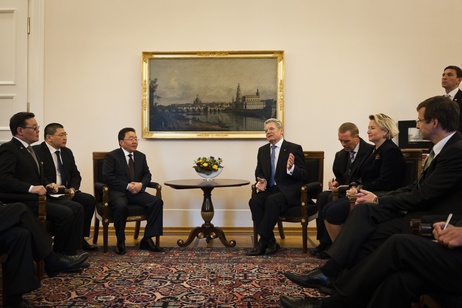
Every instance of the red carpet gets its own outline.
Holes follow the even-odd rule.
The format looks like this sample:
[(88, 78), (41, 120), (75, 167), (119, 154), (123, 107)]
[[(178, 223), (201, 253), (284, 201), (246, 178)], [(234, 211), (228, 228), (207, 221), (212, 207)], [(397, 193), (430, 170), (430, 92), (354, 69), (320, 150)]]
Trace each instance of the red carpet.
[(167, 248), (165, 253), (153, 253), (131, 248), (125, 256), (119, 256), (111, 251), (105, 254), (101, 252), (92, 253), (90, 259), (91, 266), (80, 274), (62, 274), (57, 277), (43, 279), (41, 288), (24, 296), (30, 303), (37, 306), (58, 307), (226, 307), (281, 307), (279, 299), (280, 294), (289, 294), (297, 296), (315, 296), (319, 294), (313, 289), (305, 289), (287, 280), (283, 274), (286, 271), (304, 272), (324, 263), (319, 260), (302, 253), (300, 249), (283, 249), (273, 256), (247, 257), (244, 253), (249, 249), (229, 248)]

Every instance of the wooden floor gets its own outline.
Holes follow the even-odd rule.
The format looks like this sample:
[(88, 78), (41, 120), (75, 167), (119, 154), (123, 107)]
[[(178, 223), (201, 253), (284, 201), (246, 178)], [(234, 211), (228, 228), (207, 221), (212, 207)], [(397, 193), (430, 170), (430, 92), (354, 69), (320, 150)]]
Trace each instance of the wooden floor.
[[(249, 248), (253, 247), (253, 234), (252, 229), (248, 228), (249, 229), (230, 229), (222, 228), (228, 241), (233, 240), (237, 242), (235, 247), (244, 248)], [(189, 229), (164, 229), (164, 234), (160, 239), (160, 247), (178, 247), (177, 242), (180, 239), (186, 242), (190, 231)], [(285, 239), (280, 238), (276, 229), (275, 231), (276, 239), (281, 246), (287, 248), (301, 248), (302, 246), (301, 229), (291, 228), (285, 228)], [(196, 238), (188, 247), (224, 247), (220, 240), (217, 238), (207, 243), (205, 239), (200, 239)], [(137, 240), (134, 239), (133, 234), (133, 229), (127, 228), (126, 233), (126, 246), (135, 246), (143, 236), (142, 232)], [(312, 248), (319, 244), (316, 238), (316, 230), (309, 230), (308, 233), (309, 237), (308, 248)], [(116, 246), (116, 237), (113, 229), (110, 229), (109, 234), (109, 246)], [(101, 229), (100, 232), (97, 245), (102, 246), (103, 242)], [(88, 240), (89, 244), (93, 242), (92, 236)], [(93, 236), (93, 231), (91, 233)]]

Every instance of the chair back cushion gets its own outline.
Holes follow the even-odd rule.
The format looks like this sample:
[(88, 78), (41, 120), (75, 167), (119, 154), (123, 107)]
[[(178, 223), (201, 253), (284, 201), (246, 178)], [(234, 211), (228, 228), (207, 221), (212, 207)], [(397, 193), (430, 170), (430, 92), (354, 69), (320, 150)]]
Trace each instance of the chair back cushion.
[(304, 151), (305, 162), (306, 166), (307, 174), (306, 183), (317, 182), (323, 184), (323, 175), (324, 155), (324, 151)]
[(402, 186), (406, 186), (411, 184), (415, 182), (419, 177), (422, 171), (422, 150), (418, 149), (401, 149), (402, 152), (405, 159), (405, 168), (404, 175), (402, 179)]

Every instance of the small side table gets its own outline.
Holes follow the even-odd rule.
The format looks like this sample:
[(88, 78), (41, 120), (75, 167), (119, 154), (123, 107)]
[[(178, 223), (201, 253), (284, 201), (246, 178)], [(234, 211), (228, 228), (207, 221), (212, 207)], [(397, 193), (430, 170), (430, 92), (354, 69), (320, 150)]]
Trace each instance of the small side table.
[(204, 198), (203, 199), (201, 210), (201, 215), (204, 221), (202, 226), (194, 228), (190, 233), (186, 242), (180, 239), (177, 242), (178, 246), (185, 247), (192, 243), (195, 237), (202, 239), (205, 238), (208, 244), (213, 239), (218, 237), (225, 247), (234, 247), (237, 243), (233, 240), (228, 241), (222, 229), (213, 225), (211, 222), (214, 216), (214, 210), (211, 197), (211, 193), (214, 188), (243, 186), (251, 183), (249, 181), (236, 179), (215, 179), (211, 181), (207, 181), (202, 179), (185, 179), (183, 180), (178, 180), (166, 181), (164, 184), (175, 189), (195, 189), (199, 188), (202, 189)]

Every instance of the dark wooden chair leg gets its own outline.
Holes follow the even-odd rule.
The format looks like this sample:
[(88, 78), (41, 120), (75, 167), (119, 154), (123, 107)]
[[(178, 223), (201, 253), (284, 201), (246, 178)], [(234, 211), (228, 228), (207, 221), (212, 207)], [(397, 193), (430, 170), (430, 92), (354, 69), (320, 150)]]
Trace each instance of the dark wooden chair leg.
[(285, 239), (285, 235), (283, 226), (283, 222), (280, 220), (278, 220), (278, 228), (280, 236), (281, 239)]
[(136, 221), (136, 223), (134, 235), (134, 239), (138, 239), (140, 231), (140, 221)]

